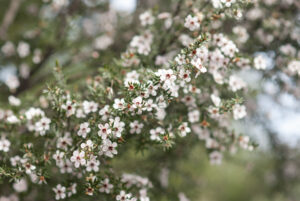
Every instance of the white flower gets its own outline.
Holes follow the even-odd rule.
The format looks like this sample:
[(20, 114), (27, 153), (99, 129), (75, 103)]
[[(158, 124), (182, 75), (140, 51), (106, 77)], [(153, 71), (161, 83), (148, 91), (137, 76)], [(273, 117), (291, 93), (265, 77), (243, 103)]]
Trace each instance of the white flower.
[(52, 0), (52, 7), (56, 10), (58, 10), (68, 5), (69, 4), (69, 0)]
[(68, 100), (66, 103), (61, 106), (62, 108), (62, 109), (66, 110), (66, 114), (68, 118), (70, 116), (74, 114), (75, 114), (76, 108), (75, 109), (76, 103), (75, 105), (72, 101)]
[(187, 122), (183, 122), (178, 128), (179, 132), (179, 136), (184, 137), (188, 134), (186, 133), (190, 133), (191, 131), (192, 130), (188, 127), (188, 123)]
[(185, 96), (180, 100), (188, 106), (194, 107), (197, 105), (195, 103), (196, 101), (194, 97), (189, 95), (187, 95)]
[(10, 91), (14, 92), (20, 85), (20, 82), (17, 76), (10, 74), (11, 75), (7, 75), (7, 77), (5, 81), (5, 83), (10, 90)]
[(159, 127), (155, 128), (157, 129), (151, 129), (150, 132), (150, 136), (151, 134), (150, 138), (151, 140), (160, 141), (161, 141), (161, 137), (164, 133), (165, 135), (165, 130), (163, 128)]
[(33, 165), (27, 162), (25, 162), (24, 161), (23, 166), (25, 169), (26, 174), (32, 174), (32, 171), (36, 169), (36, 166)]
[(85, 157), (85, 153), (83, 151), (79, 152), (80, 151), (76, 150), (73, 152), (73, 156), (70, 158), (71, 162), (73, 162), (75, 167), (78, 168), (79, 168), (80, 165), (85, 165), (86, 163), (86, 161), (84, 157)]
[(104, 192), (108, 194), (110, 193), (113, 188), (113, 185), (109, 183), (109, 179), (107, 178), (105, 178), (105, 179), (101, 181), (101, 186), (99, 190), (100, 192)]
[(219, 117), (220, 116), (219, 109), (218, 107), (215, 107), (211, 105), (212, 106), (209, 106), (208, 110), (212, 119), (213, 117), (215, 119)]
[(83, 122), (85, 123), (80, 124), (80, 128), (78, 132), (77, 133), (78, 135), (84, 137), (82, 138), (86, 138), (87, 134), (92, 130), (89, 128), (89, 123), (87, 122)]
[(231, 75), (229, 78), (229, 86), (232, 91), (235, 92), (241, 89), (246, 87), (246, 83), (240, 78), (235, 75)]
[(166, 114), (166, 113), (165, 109), (161, 108), (157, 108), (156, 111), (155, 115), (156, 119), (161, 120), (163, 120), (165, 118)]
[(101, 50), (105, 50), (106, 49), (114, 43), (112, 42), (114, 42), (112, 37), (111, 37), (106, 34), (105, 34), (103, 35), (102, 35), (96, 38), (94, 42), (94, 45), (95, 49)]
[(19, 106), (21, 103), (20, 99), (19, 99), (14, 96), (10, 96), (8, 97), (9, 103), (10, 105), (15, 106)]
[(211, 138), (207, 138), (206, 140), (205, 138), (205, 144), (206, 148), (210, 149), (214, 149), (219, 147), (220, 145), (215, 139)]
[(221, 105), (221, 101), (220, 97), (217, 96), (213, 94), (210, 96), (212, 101), (216, 107), (219, 107)]
[(114, 101), (113, 107), (114, 109), (118, 109), (123, 110), (125, 107), (125, 100), (124, 99), (120, 99), (116, 98)]
[(208, 60), (209, 52), (208, 48), (206, 46), (202, 46), (196, 49), (196, 55), (202, 62), (206, 62)]
[(66, 198), (66, 187), (65, 187), (60, 184), (58, 184), (55, 189), (54, 187), (53, 190), (55, 193), (55, 199), (57, 200)]
[(115, 137), (120, 138), (124, 129), (125, 125), (125, 123), (121, 121), (120, 122), (120, 117), (116, 117), (115, 119), (111, 119), (110, 121), (112, 125), (112, 132)]
[(212, 151), (214, 152), (210, 153), (209, 157), (210, 159), (210, 163), (213, 165), (220, 165), (222, 163), (222, 159), (223, 157), (221, 153), (217, 151)]
[(65, 154), (65, 153), (58, 150), (55, 151), (57, 152), (53, 155), (53, 159), (56, 161), (56, 165), (60, 166), (61, 165), (63, 164), (63, 158)]
[(148, 55), (150, 53), (151, 49), (151, 44), (153, 39), (153, 35), (148, 31), (147, 31), (142, 35), (134, 36), (131, 41), (130, 43), (130, 47), (131, 47), (138, 52), (137, 53), (144, 55)]
[(242, 147), (243, 149), (247, 149), (252, 146), (249, 146), (250, 139), (249, 136), (240, 136), (238, 140), (239, 140), (239, 144), (241, 148)]
[(19, 180), (14, 183), (13, 186), (14, 190), (19, 193), (27, 191), (28, 187), (26, 179), (23, 178)]
[(147, 195), (147, 189), (142, 189), (139, 191), (140, 197), (140, 201), (150, 201), (150, 199)]
[(180, 65), (186, 64), (186, 59), (184, 55), (179, 54), (179, 56), (178, 54), (175, 58), (175, 60), (179, 66)]
[(92, 112), (96, 112), (98, 108), (98, 104), (93, 101), (83, 101), (83, 110), (85, 114), (88, 114)]
[(5, 56), (11, 56), (15, 54), (15, 48), (14, 44), (10, 41), (7, 41), (2, 47), (1, 49)]
[(69, 190), (68, 195), (68, 197), (72, 196), (72, 195), (77, 193), (76, 186), (77, 188), (77, 184), (75, 183), (74, 183), (67, 189)]
[[(181, 34), (179, 38), (179, 42), (180, 41), (182, 45), (187, 47), (194, 42), (193, 41), (193, 40), (189, 35), (185, 34)], [(178, 63), (176, 60), (177, 57), (176, 56), (175, 61)], [(180, 65), (182, 65), (181, 63)]]
[(191, 81), (190, 72), (190, 71), (182, 69), (180, 69), (179, 74), (179, 78), (180, 78), (186, 82), (190, 82)]
[(63, 161), (60, 165), (59, 163), (60, 171), (62, 174), (67, 173), (72, 173), (73, 171), (72, 166), (73, 168), (72, 163), (71, 161), (67, 159), (68, 160)]
[(83, 110), (84, 109), (78, 108), (76, 111), (76, 117), (79, 118), (85, 118), (86, 116), (86, 115)]
[(50, 125), (51, 121), (49, 118), (45, 117), (44, 116), (41, 120), (35, 123), (35, 130), (41, 134), (39, 135), (43, 135), (41, 136), (45, 135), (46, 131), (50, 129)]
[(179, 201), (190, 201), (183, 192), (180, 192), (178, 195)]
[(62, 137), (59, 137), (57, 141), (57, 148), (60, 148), (66, 150), (68, 149), (68, 146), (71, 146), (73, 141), (71, 137), (70, 138), (70, 133), (66, 133), (66, 135)]
[(286, 55), (293, 57), (296, 55), (297, 51), (295, 47), (290, 44), (284, 44), (286, 45), (282, 45), (279, 49), (281, 50), (279, 51)]
[(7, 122), (13, 124), (19, 123), (20, 121), (15, 115), (11, 115), (7, 117)]
[(87, 161), (86, 168), (86, 169), (88, 172), (95, 171), (93, 172), (98, 172), (99, 170), (100, 161), (99, 161), (94, 158), (91, 158), (93, 159)]
[(190, 111), (188, 114), (188, 116), (189, 122), (194, 123), (199, 121), (200, 115), (199, 111), (197, 110), (192, 110), (194, 111)]
[(109, 124), (107, 123), (103, 124), (105, 125), (102, 124), (98, 124), (99, 132), (98, 130), (98, 135), (103, 139), (107, 139), (108, 135), (111, 134), (111, 130)]
[(45, 116), (44, 111), (43, 111), (39, 108), (35, 108), (31, 107), (30, 109), (25, 112), (25, 115), (28, 120), (31, 120), (35, 117), (39, 117), (39, 116), (43, 117)]
[(116, 155), (118, 153), (116, 149), (117, 145), (117, 143), (116, 142), (112, 142), (108, 139), (107, 139), (105, 140), (104, 140), (102, 145), (100, 146), (100, 150), (99, 154), (101, 155), (105, 155), (111, 158), (113, 158), (113, 155)]
[(0, 151), (7, 152), (8, 152), (11, 144), (10, 141), (4, 138), (3, 137), (0, 141)]
[(188, 15), (185, 19), (185, 24), (183, 25), (191, 31), (194, 31), (200, 28), (200, 25), (198, 17), (194, 16), (196, 17), (192, 17), (191, 15)]
[(247, 33), (247, 29), (241, 26), (235, 26), (233, 29), (233, 33), (237, 35), (238, 37), (237, 36), (237, 41), (241, 43), (245, 43), (248, 39), (249, 38), (249, 34)]
[(192, 58), (191, 64), (195, 67), (202, 73), (208, 72), (206, 71), (208, 70), (204, 67), (200, 58), (194, 58), (193, 60)]
[(20, 57), (23, 58), (29, 55), (30, 53), (30, 47), (28, 43), (22, 41), (20, 42), (19, 43), (17, 49), (17, 51)]
[(237, 104), (233, 106), (233, 116), (235, 120), (241, 119), (245, 117), (247, 113), (246, 112), (246, 107), (243, 105), (241, 105)]
[(141, 22), (141, 24), (142, 26), (151, 25), (153, 24), (155, 19), (154, 18), (151, 12), (152, 11), (147, 11), (145, 12), (141, 14), (140, 14), (139, 18)]
[(15, 156), (10, 158), (11, 165), (15, 167), (20, 161), (21, 159), (21, 157), (17, 155)]
[(141, 112), (140, 109), (142, 108), (143, 104), (143, 100), (141, 96), (139, 96), (135, 98), (132, 100), (133, 105), (132, 103), (132, 107), (135, 109), (138, 109), (138, 114), (142, 113)]
[(101, 120), (106, 121), (109, 117), (110, 116), (109, 109), (109, 105), (105, 105), (99, 112), (100, 117), (101, 115)]
[(267, 65), (267, 62), (265, 57), (261, 55), (259, 55), (255, 57), (254, 60), (254, 67), (259, 70), (262, 69), (262, 70), (266, 69)]
[(223, 8), (223, 6), (221, 2), (221, 0), (212, 0), (213, 7), (219, 9), (219, 8)]
[(226, 7), (230, 7), (232, 4), (236, 2), (236, 0), (221, 0), (222, 3), (225, 4)]
[(140, 134), (143, 127), (144, 126), (143, 123), (139, 123), (136, 119), (135, 121), (130, 123), (130, 129), (131, 127), (130, 132), (132, 134), (137, 133), (135, 134)]
[(147, 93), (153, 96), (156, 96), (157, 95), (158, 85), (153, 85), (153, 82), (152, 81), (148, 81), (148, 88), (146, 89), (148, 89)]
[(234, 58), (235, 53), (239, 51), (238, 50), (235, 44), (231, 41), (227, 39), (225, 43), (226, 44), (222, 46), (221, 49), (224, 54), (225, 55), (232, 58), (233, 56)]
[(300, 74), (300, 61), (294, 60), (292, 61), (290, 61), (288, 65), (288, 70), (292, 72), (293, 73), (298, 73), (299, 76)]
[(126, 192), (122, 190), (119, 195), (116, 196), (116, 200), (119, 201), (130, 201), (131, 195), (132, 194), (126, 194)]
[(91, 140), (87, 140), (86, 143), (81, 143), (80, 147), (83, 149), (87, 148), (89, 150), (93, 149), (94, 144)]
[(154, 104), (152, 99), (148, 99), (145, 104), (145, 107), (142, 109), (148, 111), (149, 112), (153, 110), (153, 109), (157, 107), (156, 104)]
[(155, 74), (160, 77), (160, 80), (166, 82), (170, 83), (171, 82), (175, 81), (176, 80), (176, 76), (173, 71), (172, 69), (159, 69)]

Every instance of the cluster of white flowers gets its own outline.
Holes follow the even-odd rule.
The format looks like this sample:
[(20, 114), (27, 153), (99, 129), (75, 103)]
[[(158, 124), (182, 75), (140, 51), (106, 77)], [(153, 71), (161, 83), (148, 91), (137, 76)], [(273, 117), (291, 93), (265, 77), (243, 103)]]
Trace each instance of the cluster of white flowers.
[(132, 48), (132, 51), (136, 51), (139, 54), (145, 55), (149, 55), (149, 54), (151, 50), (151, 45), (153, 40), (153, 36), (150, 31), (148, 31), (146, 30), (142, 35), (134, 36), (130, 43), (130, 47)]
[[(93, 195), (95, 190), (103, 193), (110, 194), (118, 201), (149, 201), (148, 190), (152, 185), (148, 178), (132, 174), (123, 174), (121, 178), (116, 178), (109, 166), (110, 159), (116, 156), (121, 150), (122, 144), (132, 139), (142, 139), (138, 142), (153, 145), (158, 144), (168, 148), (175, 142), (175, 138), (189, 137), (192, 133), (196, 134), (201, 140), (205, 140), (205, 145), (209, 152), (209, 157), (212, 164), (220, 164), (222, 160), (222, 152), (230, 149), (236, 145), (251, 151), (251, 143), (248, 137), (239, 137), (239, 142), (231, 141), (229, 122), (233, 119), (237, 120), (246, 117), (246, 108), (238, 99), (228, 103), (224, 97), (239, 92), (247, 87), (245, 82), (231, 69), (232, 65), (242, 68), (251, 66), (251, 59), (237, 58), (238, 49), (234, 42), (223, 34), (212, 32), (193, 38), (202, 28), (202, 22), (205, 18), (204, 14), (198, 13), (187, 15), (184, 22), (180, 22), (185, 28), (184, 33), (180, 33), (180, 42), (185, 48), (180, 51), (175, 50), (168, 54), (153, 51), (156, 47), (157, 39), (152, 29), (154, 25), (161, 24), (164, 30), (171, 30), (172, 23), (178, 23), (170, 13), (161, 13), (155, 16), (155, 12), (147, 11), (138, 16), (145, 30), (140, 34), (133, 37), (127, 49), (122, 55), (120, 61), (122, 73), (112, 78), (111, 83), (119, 83), (112, 86), (106, 86), (106, 76), (101, 77), (96, 84), (88, 81), (89, 89), (102, 92), (91, 94), (78, 96), (60, 86), (46, 90), (49, 96), (41, 107), (46, 110), (32, 107), (27, 110), (20, 110), (19, 114), (14, 110), (20, 108), (21, 102), (17, 97), (9, 96), (9, 103), (13, 110), (0, 111), (0, 119), (22, 132), (32, 133), (34, 137), (40, 137), (45, 150), (42, 154), (42, 158), (35, 156), (36, 143), (28, 143), (25, 147), (25, 154), (21, 157), (17, 155), (10, 158), (11, 165), (29, 176), (33, 182), (41, 184), (46, 183), (43, 170), (42, 164), (55, 164), (54, 172), (74, 176), (74, 180), (79, 179), (85, 180), (86, 195)], [(12, 43), (8, 42), (2, 48), (2, 52), (6, 55), (12, 55), (16, 51), (22, 59), (30, 55), (30, 46), (24, 42), (20, 42), (16, 50)], [(53, 190), (56, 200), (67, 198), (76, 193), (76, 183), (70, 185), (56, 184)], [(104, 50), (113, 43), (113, 39), (107, 34), (96, 38), (93, 49)], [(240, 43), (245, 43), (249, 36), (245, 28), (241, 27), (234, 27), (233, 32), (240, 37)], [(219, 8), (231, 6), (237, 0), (214, 0), (213, 5)], [(68, 6), (69, 0), (57, 0), (52, 2), (51, 6), (58, 10)], [(5, 137), (0, 139), (0, 151), (9, 152), (11, 144)], [(41, 60), (41, 50), (32, 48), (33, 52), (33, 62), (38, 64)], [(260, 58), (254, 58), (254, 66), (258, 69), (264, 69), (264, 61)], [(145, 60), (151, 60), (155, 68), (151, 69), (144, 66)], [(26, 191), (21, 182), (14, 185), (20, 191)], [(137, 67), (143, 61), (143, 67)], [(138, 189), (138, 193), (134, 193), (133, 189)], [(188, 199), (181, 195), (181, 200)], [(156, 23), (160, 19), (164, 23)], [(49, 104), (55, 109), (50, 110)], [(164, 45), (161, 40), (159, 46)], [(210, 128), (211, 123), (214, 127)]]

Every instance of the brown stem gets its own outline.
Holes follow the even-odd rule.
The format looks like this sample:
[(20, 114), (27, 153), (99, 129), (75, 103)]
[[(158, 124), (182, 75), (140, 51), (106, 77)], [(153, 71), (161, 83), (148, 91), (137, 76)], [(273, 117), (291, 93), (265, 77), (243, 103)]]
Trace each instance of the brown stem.
[(2, 23), (0, 27), (0, 38), (3, 40), (5, 40), (7, 36), (7, 31), (9, 27), (12, 23), (13, 22), (21, 4), (22, 0), (11, 0), (10, 5), (4, 16), (3, 22)]

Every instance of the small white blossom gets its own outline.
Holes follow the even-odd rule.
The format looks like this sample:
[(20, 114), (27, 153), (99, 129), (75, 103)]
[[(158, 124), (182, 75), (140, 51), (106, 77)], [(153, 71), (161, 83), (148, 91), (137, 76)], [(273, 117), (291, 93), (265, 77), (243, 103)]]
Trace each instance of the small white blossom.
[(104, 192), (108, 194), (110, 193), (113, 188), (113, 185), (109, 183), (109, 179), (107, 178), (105, 178), (105, 179), (101, 181), (101, 186), (99, 190), (100, 192)]
[(35, 126), (35, 130), (41, 134), (39, 135), (43, 135), (41, 136), (45, 135), (46, 131), (50, 129), (50, 125), (51, 121), (49, 118), (43, 117), (40, 121), (36, 122)]
[(267, 62), (265, 57), (261, 55), (259, 55), (255, 57), (254, 60), (254, 67), (259, 70), (261, 70), (259, 69), (263, 70), (267, 68)]
[(73, 152), (73, 156), (70, 158), (71, 162), (73, 162), (75, 167), (78, 168), (79, 168), (80, 165), (84, 165), (86, 164), (85, 153), (82, 151), (78, 152), (80, 151), (76, 150)]
[(22, 58), (27, 57), (30, 53), (30, 48), (29, 44), (23, 41), (22, 41), (20, 42), (19, 43), (17, 49), (17, 51), (20, 57)]
[(83, 122), (85, 123), (80, 124), (80, 127), (78, 132), (77, 133), (78, 135), (84, 138), (86, 138), (87, 134), (92, 130), (89, 128), (89, 123), (87, 122)]
[(55, 188), (53, 188), (54, 193), (55, 191), (55, 198), (56, 200), (65, 199), (66, 197), (66, 187), (65, 187), (60, 184), (58, 184)]
[(163, 128), (159, 127), (155, 128), (157, 129), (151, 129), (150, 132), (150, 136), (151, 134), (150, 138), (151, 140), (160, 141), (161, 141), (161, 139), (162, 135), (163, 135), (165, 134), (165, 130)]
[(246, 111), (246, 107), (243, 105), (241, 105), (237, 104), (233, 106), (233, 116), (235, 120), (241, 119), (245, 117), (247, 115)]
[(98, 104), (93, 101), (83, 101), (83, 110), (85, 114), (88, 114), (92, 112), (96, 112), (98, 108)]
[(235, 92), (241, 89), (246, 87), (246, 83), (240, 78), (235, 75), (231, 75), (229, 78), (229, 86), (232, 91)]
[(192, 110), (194, 111), (190, 111), (188, 114), (188, 116), (189, 122), (194, 123), (199, 121), (200, 115), (199, 111), (197, 110)]
[(95, 159), (96, 158), (92, 158), (92, 159), (87, 161), (86, 168), (86, 169), (88, 172), (95, 171), (93, 172), (98, 172), (99, 170), (100, 161)]
[(200, 28), (200, 25), (198, 17), (194, 16), (196, 17), (192, 17), (191, 15), (188, 15), (185, 19), (185, 24), (183, 25), (191, 31), (194, 31)]
[(136, 119), (135, 121), (130, 123), (130, 133), (132, 134), (137, 133), (135, 134), (140, 134), (144, 125), (142, 124), (144, 123), (139, 123)]
[(113, 158), (113, 155), (116, 155), (118, 153), (116, 149), (117, 145), (117, 143), (116, 142), (112, 142), (108, 139), (107, 139), (105, 140), (104, 140), (102, 145), (100, 146), (100, 150), (99, 154), (101, 155), (105, 155), (111, 158)]
[(187, 122), (183, 122), (178, 128), (179, 132), (179, 136), (184, 137), (188, 134), (186, 133), (190, 133), (191, 131), (192, 130), (188, 127), (188, 123)]
[(15, 106), (19, 106), (21, 103), (20, 99), (19, 99), (14, 96), (10, 96), (8, 97), (9, 103), (10, 105)]
[(63, 110), (66, 110), (66, 114), (68, 118), (70, 116), (74, 114), (75, 114), (76, 108), (75, 109), (76, 104), (69, 100), (66, 102), (66, 103), (61, 106)]
[(140, 14), (139, 18), (141, 22), (142, 26), (151, 25), (153, 24), (155, 19), (154, 18), (151, 12), (152, 11), (147, 11), (145, 12), (141, 14)]
[(4, 138), (0, 139), (0, 151), (7, 152), (8, 152), (11, 144), (10, 141)]
[(222, 157), (223, 157), (221, 153), (217, 151), (212, 151), (214, 152), (210, 153), (209, 157), (210, 159), (210, 163), (213, 165), (220, 165), (222, 162)]
[(98, 135), (103, 139), (107, 139), (109, 134), (111, 134), (111, 129), (108, 123), (103, 124), (105, 125), (102, 124), (98, 124), (99, 132), (98, 130)]

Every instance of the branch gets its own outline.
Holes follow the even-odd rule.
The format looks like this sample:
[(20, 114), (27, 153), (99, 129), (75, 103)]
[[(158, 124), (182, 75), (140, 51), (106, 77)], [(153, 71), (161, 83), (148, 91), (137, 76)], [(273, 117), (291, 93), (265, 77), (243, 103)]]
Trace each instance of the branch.
[(11, 0), (9, 8), (6, 12), (4, 16), (3, 22), (2, 23), (0, 27), (0, 38), (3, 40), (5, 40), (7, 36), (7, 31), (9, 27), (12, 23), (13, 22), (21, 4), (22, 0)]

